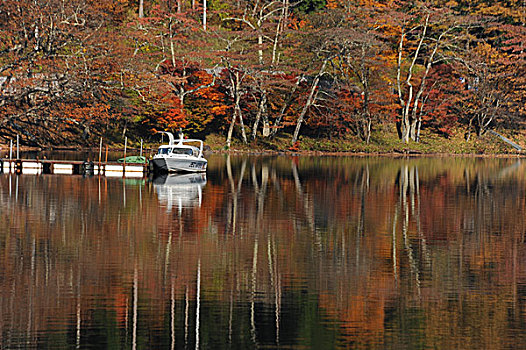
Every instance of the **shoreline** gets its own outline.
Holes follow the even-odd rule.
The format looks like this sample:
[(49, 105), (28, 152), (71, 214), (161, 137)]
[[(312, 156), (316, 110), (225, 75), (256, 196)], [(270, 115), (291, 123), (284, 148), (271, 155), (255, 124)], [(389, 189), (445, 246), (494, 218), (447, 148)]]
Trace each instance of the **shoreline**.
[[(333, 151), (305, 150), (292, 151), (290, 150), (257, 150), (235, 149), (226, 150), (222, 149), (209, 149), (204, 151), (205, 154), (220, 154), (243, 155), (266, 156), (305, 156), (358, 157), (362, 158), (367, 157), (415, 158), (452, 158), (456, 157), (461, 158), (526, 158), (526, 153), (522, 152), (498, 153), (438, 153), (434, 152), (426, 153), (412, 150), (393, 152), (361, 152), (343, 151), (339, 152)], [(99, 152), (99, 147), (81, 147), (73, 146), (49, 147), (34, 147), (20, 146), (19, 152), (51, 152), (55, 151), (62, 152)], [(115, 152), (123, 152), (125, 148), (114, 145), (108, 147), (108, 151)], [(9, 153), (9, 147), (0, 146), (0, 158), (9, 158), (3, 157), (4, 153)], [(134, 153), (140, 151), (140, 148), (131, 147), (127, 147), (127, 152)], [(145, 146), (142, 151), (149, 151), (158, 147)], [(106, 152), (104, 147), (103, 152)]]
[[(202, 138), (204, 143), (203, 153), (207, 154), (256, 155), (270, 156), (277, 155), (289, 156), (378, 157), (402, 158), (406, 157), (419, 158), (431, 157), (438, 158), (454, 157), (473, 158), (526, 158), (526, 152), (517, 150), (494, 135), (489, 133), (483, 136), (466, 141), (460, 129), (447, 139), (428, 132), (423, 133), (421, 142), (402, 143), (396, 132), (384, 128), (375, 132), (372, 141), (366, 144), (356, 137), (326, 138), (318, 138), (303, 136), (296, 146), (290, 147), (290, 135), (284, 135), (276, 138), (255, 140), (245, 144), (238, 140), (234, 139), (230, 148), (226, 150), (224, 135), (214, 133)], [(138, 155), (142, 143), (143, 155), (150, 156), (155, 152), (162, 141), (158, 140), (153, 142), (150, 138), (147, 142), (128, 141), (126, 147), (123, 140), (107, 139), (102, 146), (102, 152), (120, 152), (124, 155), (124, 149), (126, 148), (126, 155)], [(89, 152), (96, 153), (100, 152), (100, 143), (87, 142), (67, 145), (52, 145), (30, 146), (20, 144), (19, 151), (24, 152)], [(522, 144), (521, 140), (526, 139), (526, 135), (510, 135), (503, 133), (517, 144)], [(0, 144), (0, 158), (9, 153), (10, 144)], [(14, 155), (16, 151), (16, 146), (13, 142), (12, 149)]]

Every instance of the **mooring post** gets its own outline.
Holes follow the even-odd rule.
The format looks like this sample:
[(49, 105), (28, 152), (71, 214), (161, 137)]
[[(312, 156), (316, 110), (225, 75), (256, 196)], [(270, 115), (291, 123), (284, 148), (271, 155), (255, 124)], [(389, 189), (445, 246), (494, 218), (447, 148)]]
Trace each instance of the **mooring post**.
[(106, 145), (105, 160), (104, 170), (104, 174), (105, 176), (106, 165), (107, 167), (108, 155), (108, 145)]
[(22, 161), (20, 160), (19, 147), (19, 136), (17, 133), (17, 145), (16, 154), (15, 169), (15, 173), (17, 174), (21, 174), (22, 172)]
[(101, 165), (102, 149), (102, 144), (103, 140), (101, 136), (100, 140), (99, 151), (98, 168), (98, 175), (101, 175)]
[(13, 146), (13, 142), (14, 141), (10, 140), (10, 144), (9, 159), (9, 173), (11, 173), (12, 162)]
[(124, 149), (124, 153), (123, 168), (123, 177), (125, 177), (126, 158), (127, 144), (127, 137), (125, 137)]
[(53, 164), (50, 162), (44, 161), (46, 162), (42, 162), (42, 173), (45, 174), (52, 174), (53, 172)]
[(140, 155), (142, 158), (143, 148), (143, 140), (141, 137), (140, 151)]

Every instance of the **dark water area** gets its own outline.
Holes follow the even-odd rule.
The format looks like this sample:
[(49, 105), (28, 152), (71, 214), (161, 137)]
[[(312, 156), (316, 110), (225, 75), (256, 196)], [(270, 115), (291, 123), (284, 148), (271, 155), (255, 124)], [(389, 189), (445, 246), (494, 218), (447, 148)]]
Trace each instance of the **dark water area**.
[(59, 175), (0, 175), (0, 349), (156, 349), (287, 348), (302, 349), (361, 348), (398, 349), (501, 349), (526, 348), (526, 162), (516, 159), (432, 158), (408, 159), (333, 157), (259, 157), (212, 155), (206, 175), (175, 175), (142, 179), (132, 179)]

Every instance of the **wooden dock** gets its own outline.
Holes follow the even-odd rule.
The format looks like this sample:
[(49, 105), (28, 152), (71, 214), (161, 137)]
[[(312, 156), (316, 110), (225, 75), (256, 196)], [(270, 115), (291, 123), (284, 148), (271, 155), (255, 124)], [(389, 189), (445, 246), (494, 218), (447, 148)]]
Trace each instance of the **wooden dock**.
[(114, 162), (92, 162), (64, 160), (30, 159), (0, 159), (0, 173), (29, 174), (37, 175), (46, 174), (77, 175), (92, 175), (114, 177), (145, 177), (148, 172), (148, 164), (130, 164)]

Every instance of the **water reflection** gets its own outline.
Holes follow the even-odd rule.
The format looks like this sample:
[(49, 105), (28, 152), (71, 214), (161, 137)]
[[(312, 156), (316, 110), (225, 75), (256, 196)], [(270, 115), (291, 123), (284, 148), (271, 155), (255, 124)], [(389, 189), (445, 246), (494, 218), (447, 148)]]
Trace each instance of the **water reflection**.
[(153, 178), (152, 181), (154, 189), (158, 196), (159, 202), (166, 207), (168, 212), (174, 207), (178, 208), (180, 210), (185, 207), (201, 207), (203, 187), (206, 185), (206, 174), (202, 173), (197, 173), (195, 174), (165, 174), (159, 175)]
[(44, 175), (0, 175), (0, 348), (82, 348), (86, 347), (159, 348), (235, 348), (276, 347), (309, 348), (521, 348), (526, 346), (526, 249), (524, 242), (526, 207), (526, 176), (524, 164), (514, 159), (395, 159), (324, 157), (254, 157), (210, 156), (207, 174), (172, 176), (134, 182), (116, 178)]

